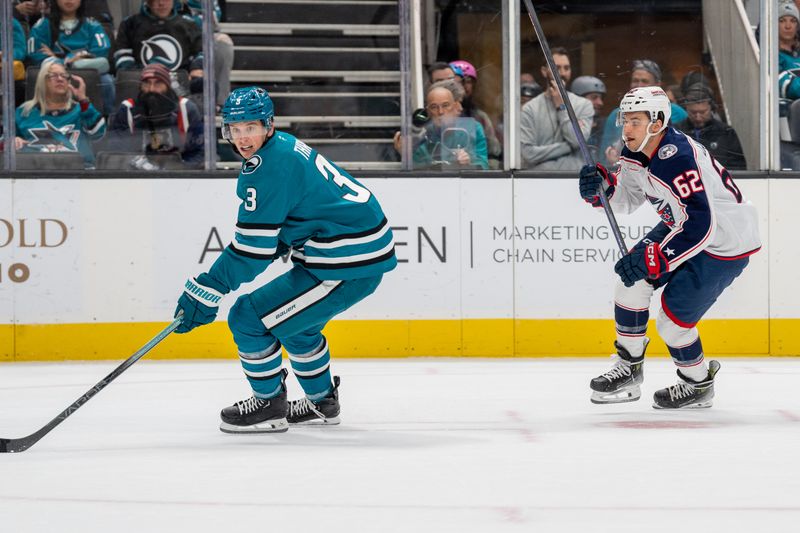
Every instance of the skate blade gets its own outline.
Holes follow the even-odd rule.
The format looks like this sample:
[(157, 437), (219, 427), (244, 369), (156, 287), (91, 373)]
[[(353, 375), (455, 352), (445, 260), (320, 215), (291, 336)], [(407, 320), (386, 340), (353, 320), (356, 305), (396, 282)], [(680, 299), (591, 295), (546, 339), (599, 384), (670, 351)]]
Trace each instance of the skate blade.
[(311, 420), (300, 422), (296, 422), (289, 424), (292, 426), (323, 426), (340, 425), (340, 420), (339, 416), (322, 419), (318, 418)]
[(273, 433), (286, 432), (289, 427), (287, 420), (285, 419), (272, 420), (259, 423), (248, 426), (238, 426), (222, 422), (220, 425), (220, 430), (225, 433), (234, 434), (265, 433)]
[(590, 401), (595, 404), (605, 404), (624, 403), (636, 401), (641, 398), (641, 391), (639, 387), (626, 389), (610, 393), (604, 393), (596, 391), (593, 391)]
[(709, 408), (713, 406), (713, 401), (710, 400), (702, 402), (694, 403), (679, 407), (670, 407), (658, 405), (657, 403), (653, 403), (652, 408), (660, 410), (679, 410), (700, 409)]

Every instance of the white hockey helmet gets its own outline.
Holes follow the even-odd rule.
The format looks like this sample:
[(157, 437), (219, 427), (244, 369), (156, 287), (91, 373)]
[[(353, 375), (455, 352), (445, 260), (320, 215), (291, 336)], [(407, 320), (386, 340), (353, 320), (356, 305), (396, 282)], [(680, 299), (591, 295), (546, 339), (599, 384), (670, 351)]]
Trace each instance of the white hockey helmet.
[(648, 87), (640, 87), (632, 89), (625, 94), (620, 103), (619, 110), (616, 120), (617, 127), (622, 127), (624, 114), (634, 112), (644, 112), (648, 114), (651, 124), (655, 124), (657, 120), (662, 120), (662, 125), (656, 132), (651, 132), (649, 126), (647, 134), (642, 143), (636, 151), (641, 151), (652, 136), (660, 133), (666, 128), (671, 116), (671, 103), (663, 88), (656, 86), (650, 86)]

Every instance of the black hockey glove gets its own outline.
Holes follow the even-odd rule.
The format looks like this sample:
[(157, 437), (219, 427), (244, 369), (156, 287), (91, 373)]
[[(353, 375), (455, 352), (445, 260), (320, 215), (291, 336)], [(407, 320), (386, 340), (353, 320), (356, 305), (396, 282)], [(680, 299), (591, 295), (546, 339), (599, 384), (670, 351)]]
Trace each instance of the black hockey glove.
[(665, 256), (661, 251), (659, 243), (652, 242), (644, 246), (637, 246), (628, 254), (622, 257), (615, 265), (614, 270), (620, 277), (626, 287), (631, 287), (638, 281), (644, 279), (649, 279), (653, 280), (657, 279), (664, 273), (668, 271), (668, 263)]
[(204, 273), (199, 275), (195, 278), (191, 278), (186, 281), (183, 294), (179, 298), (175, 314), (175, 318), (183, 310), (183, 320), (176, 330), (176, 333), (186, 333), (199, 326), (213, 322), (217, 314), (219, 303), (227, 290), (212, 279), (209, 275)]
[(579, 180), (579, 188), (581, 197), (588, 203), (592, 204), (595, 207), (600, 207), (599, 187), (605, 182), (606, 194), (609, 199), (612, 196), (617, 183), (615, 174), (610, 173), (603, 165), (599, 164), (593, 165), (585, 165), (581, 168)]

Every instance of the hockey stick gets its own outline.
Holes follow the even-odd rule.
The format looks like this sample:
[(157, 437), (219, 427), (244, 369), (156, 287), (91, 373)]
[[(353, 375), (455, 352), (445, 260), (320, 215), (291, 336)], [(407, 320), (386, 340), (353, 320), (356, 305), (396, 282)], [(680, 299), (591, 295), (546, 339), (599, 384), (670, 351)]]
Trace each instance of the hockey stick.
[(57, 426), (105, 387), (136, 362), (177, 328), (182, 323), (182, 312), (171, 324), (152, 339), (109, 374), (42, 428), (30, 435), (15, 439), (0, 438), (0, 453), (12, 453), (23, 452), (35, 444), (43, 437)]
[[(593, 166), (596, 164), (590, 153), (579, 125), (572, 105), (553, 59), (552, 54), (543, 30), (531, 0), (524, 0), (532, 23), (552, 75), (564, 103), (584, 160), (585, 164)], [(626, 255), (628, 250), (608, 200), (605, 190), (600, 186), (599, 191), (599, 196), (601, 203), (609, 222), (610, 227), (622, 255)]]

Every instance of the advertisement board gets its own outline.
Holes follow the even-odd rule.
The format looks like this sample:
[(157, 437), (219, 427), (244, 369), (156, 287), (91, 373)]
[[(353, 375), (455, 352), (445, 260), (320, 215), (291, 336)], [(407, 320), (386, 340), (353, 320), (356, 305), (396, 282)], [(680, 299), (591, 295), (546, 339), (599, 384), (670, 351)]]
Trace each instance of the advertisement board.
[[(394, 232), (399, 267), (387, 275), (376, 293), (338, 317), (329, 334), (343, 338), (341, 352), (354, 355), (456, 355), (583, 355), (607, 350), (613, 335), (613, 266), (620, 254), (603, 212), (580, 201), (574, 179), (462, 179), (444, 176), (362, 180), (381, 201)], [(234, 179), (72, 180), (39, 179), (4, 182), (0, 218), (0, 263), (2, 270), (0, 313), (5, 359), (47, 358), (57, 345), (55, 358), (81, 352), (66, 346), (92, 335), (141, 338), (141, 325), (170, 322), (185, 278), (207, 270), (232, 238), (238, 205)], [(797, 187), (796, 181), (747, 180), (738, 185), (759, 209), (764, 250), (753, 256), (749, 267), (706, 316), (710, 336), (729, 340), (710, 343), (731, 352), (770, 353), (769, 320), (785, 319), (790, 330), (797, 320), (796, 252), (789, 222)], [(174, 342), (194, 348), (166, 350), (174, 355), (212, 356), (232, 346), (223, 321), (238, 295), (285, 272), (291, 265), (284, 258), (223, 301), (217, 323), (193, 339)], [(616, 217), (628, 246), (632, 246), (659, 221), (654, 212), (645, 205), (633, 214)], [(730, 320), (737, 321), (742, 338), (730, 334)], [(88, 350), (87, 357), (100, 357), (102, 350)], [(651, 314), (654, 318), (659, 299), (652, 300)], [(782, 243), (773, 251), (771, 242)]]

